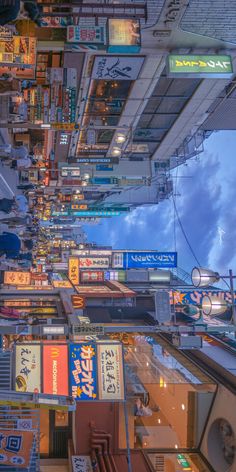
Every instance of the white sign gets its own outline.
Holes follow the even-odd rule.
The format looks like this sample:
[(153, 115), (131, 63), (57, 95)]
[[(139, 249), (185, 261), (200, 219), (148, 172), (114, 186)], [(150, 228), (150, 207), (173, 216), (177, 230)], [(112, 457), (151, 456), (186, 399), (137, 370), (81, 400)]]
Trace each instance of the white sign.
[(109, 267), (110, 262), (109, 257), (100, 257), (91, 256), (87, 257), (80, 257), (79, 261), (80, 268), (85, 269), (105, 269)]
[(32, 419), (18, 419), (17, 422), (17, 429), (20, 430), (32, 430), (33, 425), (32, 424)]
[(122, 252), (113, 252), (112, 257), (112, 268), (122, 268), (123, 270), (124, 264), (124, 253)]
[(119, 344), (101, 344), (97, 343), (97, 356), (98, 374), (99, 396), (99, 400), (124, 400), (124, 380), (122, 350), (122, 346)]
[(84, 456), (80, 455), (82, 456), (72, 456), (72, 472), (92, 472), (92, 465), (91, 461), (90, 456)]
[(144, 57), (131, 56), (133, 57), (125, 56), (96, 56), (94, 61), (92, 73), (92, 79), (118, 80), (135, 80), (138, 76), (141, 68), (144, 61)]
[(15, 365), (15, 387), (16, 391), (25, 392), (30, 392), (41, 393), (41, 350), (40, 345), (26, 344), (16, 345), (15, 356), (16, 356)]

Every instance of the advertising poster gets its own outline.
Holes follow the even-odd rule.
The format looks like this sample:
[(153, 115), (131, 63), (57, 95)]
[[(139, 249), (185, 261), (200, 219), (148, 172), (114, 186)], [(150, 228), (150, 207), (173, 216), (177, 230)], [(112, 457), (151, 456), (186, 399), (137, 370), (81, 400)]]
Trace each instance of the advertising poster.
[(8, 467), (19, 469), (23, 468), (28, 470), (30, 463), (31, 454), (33, 445), (34, 438), (34, 434), (32, 431), (6, 430), (2, 430), (0, 436), (0, 468), (6, 466), (8, 471)]
[(41, 349), (40, 345), (26, 344), (22, 344), (20, 345), (16, 345), (15, 352), (15, 387), (16, 391), (23, 392), (30, 392), (41, 393)]
[(83, 343), (79, 344), (70, 344), (70, 356), (69, 362), (71, 395), (77, 400), (93, 400), (97, 398), (97, 376), (96, 353), (96, 345), (93, 343)]
[(87, 268), (96, 269), (94, 268), (99, 268), (103, 269), (104, 268), (108, 268), (110, 262), (109, 257), (98, 257), (92, 256), (90, 257), (80, 257), (79, 261), (80, 267), (85, 269)]
[(43, 345), (43, 393), (58, 395), (68, 395), (68, 349), (67, 345), (53, 344), (55, 345)]
[(130, 252), (124, 253), (124, 268), (172, 268), (177, 267), (177, 252), (155, 252)]
[(144, 57), (140, 57), (132, 56), (131, 57), (125, 56), (111, 56), (96, 56), (94, 61), (91, 79), (108, 80), (135, 80), (138, 76), (144, 61)]
[(135, 19), (126, 19), (108, 18), (108, 38), (109, 36), (108, 44), (109, 42), (108, 51), (110, 53), (138, 53), (140, 50), (141, 42), (140, 25), (139, 20)]
[(72, 25), (67, 27), (67, 42), (73, 42), (89, 44), (104, 44), (105, 40), (104, 28), (99, 26), (84, 27), (76, 26), (72, 26)]
[(30, 272), (12, 271), (5, 271), (4, 274), (4, 284), (13, 285), (30, 285), (31, 279), (31, 274)]
[(119, 344), (99, 344), (98, 342), (97, 347), (98, 377), (99, 393), (99, 400), (123, 400), (124, 398), (123, 362), (122, 353), (122, 346)]
[(187, 77), (188, 75), (192, 77), (203, 77), (207, 78), (211, 77), (231, 77), (233, 71), (233, 67), (232, 63), (231, 56), (227, 55), (178, 55), (170, 54), (167, 60), (168, 76), (181, 76)]
[(75, 257), (70, 257), (69, 259), (68, 276), (70, 280), (74, 285), (78, 285), (79, 283), (79, 269), (80, 263), (79, 258)]
[(72, 472), (92, 472), (92, 465), (90, 456), (85, 456), (79, 455), (81, 456), (72, 456)]

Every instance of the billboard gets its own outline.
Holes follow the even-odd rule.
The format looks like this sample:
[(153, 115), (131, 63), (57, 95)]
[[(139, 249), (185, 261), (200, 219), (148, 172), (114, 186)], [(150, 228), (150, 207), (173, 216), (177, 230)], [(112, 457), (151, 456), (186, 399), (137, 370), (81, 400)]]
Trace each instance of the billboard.
[(26, 344), (22, 344), (20, 345), (16, 345), (15, 352), (15, 387), (16, 391), (23, 392), (30, 392), (41, 393), (41, 350), (40, 345)]
[(83, 257), (80, 257), (79, 262), (80, 268), (88, 269), (95, 269), (97, 268), (104, 269), (108, 268), (110, 264), (110, 260), (109, 257), (99, 257), (91, 256), (85, 257), (87, 256)]
[(231, 56), (227, 55), (181, 55), (170, 54), (167, 59), (167, 65), (168, 75), (175, 77), (196, 77), (211, 78), (231, 77), (233, 73), (233, 67), (232, 63)]
[(0, 452), (0, 463), (2, 467), (6, 466), (7, 471), (9, 467), (19, 470), (18, 469), (24, 468), (25, 471), (30, 465), (31, 457), (34, 439), (34, 431), (25, 431), (5, 429), (1, 431)]
[(96, 352), (96, 345), (93, 343), (82, 343), (80, 344), (71, 344), (70, 347), (69, 363), (70, 375), (70, 381), (71, 393), (73, 397), (77, 400), (93, 400), (97, 398), (97, 375)]
[(30, 272), (16, 271), (4, 271), (4, 284), (13, 285), (30, 285), (31, 279), (31, 274)]
[(68, 395), (68, 349), (67, 345), (53, 344), (55, 345), (43, 345), (43, 393), (58, 395)]
[(70, 280), (74, 285), (78, 285), (79, 283), (79, 259), (76, 257), (70, 257), (69, 258), (68, 276)]
[(101, 80), (136, 80), (138, 76), (144, 61), (144, 57), (140, 57), (132, 56), (131, 57), (125, 56), (96, 56), (94, 61), (91, 78)]
[(80, 278), (81, 278), (81, 282), (103, 282), (104, 280), (104, 272), (102, 271), (81, 271)]
[(95, 44), (104, 44), (105, 40), (105, 32), (103, 27), (99, 26), (82, 27), (78, 26), (72, 26), (72, 25), (67, 27), (67, 42), (73, 42), (71, 43), (78, 42), (76, 43)]
[(98, 378), (99, 392), (99, 400), (124, 400), (124, 390), (123, 369), (122, 344), (99, 344), (98, 342), (97, 347)]
[[(219, 298), (219, 302), (223, 300), (232, 305), (232, 297), (230, 291), (212, 290), (199, 290), (193, 290), (189, 291), (179, 290), (173, 290), (169, 291), (170, 297), (170, 303), (177, 305), (187, 304), (196, 305), (201, 305), (203, 297), (207, 295), (210, 296), (216, 296)], [(234, 292), (234, 302), (236, 302), (236, 292)]]
[(132, 251), (128, 252), (114, 252), (112, 258), (112, 268), (120, 268), (129, 269), (133, 268), (137, 269), (150, 268), (172, 268), (177, 267), (177, 252), (167, 252), (149, 251), (145, 251), (135, 252)]
[(138, 53), (140, 50), (141, 42), (140, 25), (139, 20), (135, 19), (125, 19), (109, 18), (108, 21), (108, 53)]

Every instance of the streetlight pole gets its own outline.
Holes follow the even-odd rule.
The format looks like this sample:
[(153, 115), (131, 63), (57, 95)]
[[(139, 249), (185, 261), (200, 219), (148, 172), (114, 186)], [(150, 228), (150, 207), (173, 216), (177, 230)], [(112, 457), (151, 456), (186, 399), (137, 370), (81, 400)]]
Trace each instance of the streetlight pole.
[(231, 269), (230, 268), (229, 273), (230, 290), (232, 301), (231, 311), (232, 313), (232, 320), (234, 325), (236, 325), (236, 310), (234, 296), (234, 277)]

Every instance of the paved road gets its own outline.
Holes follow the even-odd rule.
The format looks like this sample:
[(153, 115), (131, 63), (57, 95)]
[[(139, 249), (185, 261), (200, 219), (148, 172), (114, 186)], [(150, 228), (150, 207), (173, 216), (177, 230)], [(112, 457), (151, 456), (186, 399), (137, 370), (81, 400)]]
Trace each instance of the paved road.
[[(17, 186), (19, 182), (18, 172), (9, 168), (8, 166), (4, 166), (1, 161), (0, 164), (0, 198), (6, 197), (8, 198), (10, 197), (12, 192), (14, 193), (12, 194), (18, 194), (20, 193), (18, 189), (17, 190)], [(11, 141), (8, 130), (5, 128), (0, 128), (0, 144), (9, 144)]]

